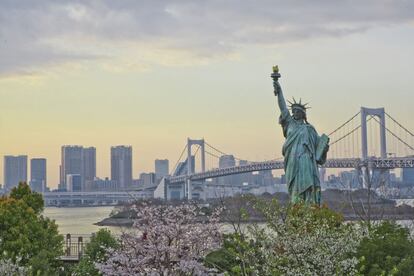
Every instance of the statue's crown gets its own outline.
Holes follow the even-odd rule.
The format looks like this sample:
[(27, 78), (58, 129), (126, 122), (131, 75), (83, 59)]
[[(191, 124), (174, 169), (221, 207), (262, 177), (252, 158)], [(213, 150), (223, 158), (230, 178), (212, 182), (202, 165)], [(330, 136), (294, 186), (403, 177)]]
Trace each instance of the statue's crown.
[(295, 99), (296, 98), (293, 98), (293, 102), (289, 101), (288, 101), (290, 105), (290, 109), (292, 110), (295, 109), (299, 109), (303, 111), (303, 112), (307, 112), (305, 111), (310, 108), (308, 105), (308, 103), (304, 104), (302, 104), (301, 98), (298, 103)]

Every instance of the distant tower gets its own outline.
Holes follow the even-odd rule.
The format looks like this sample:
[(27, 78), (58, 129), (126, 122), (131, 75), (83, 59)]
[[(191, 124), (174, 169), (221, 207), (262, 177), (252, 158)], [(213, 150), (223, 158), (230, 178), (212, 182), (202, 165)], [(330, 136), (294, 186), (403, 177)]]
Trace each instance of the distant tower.
[(111, 180), (117, 181), (118, 186), (121, 191), (132, 186), (132, 146), (115, 146), (111, 148)]
[(232, 155), (222, 155), (219, 159), (219, 168), (223, 168), (232, 167), (236, 165), (235, 157)]
[(74, 146), (66, 145), (61, 147), (61, 172), (60, 177), (61, 175), (60, 183), (61, 183), (60, 187), (69, 191), (67, 180), (67, 175), (75, 174), (80, 175), (82, 174), (82, 154), (83, 146)]
[(77, 174), (69, 174), (66, 176), (67, 190), (69, 192), (78, 192), (82, 191), (82, 179), (81, 175)]
[(96, 148), (92, 147), (87, 147), (89, 148), (83, 148), (82, 153), (82, 175), (81, 173), (82, 179), (82, 191), (85, 191), (85, 188), (86, 182), (95, 180), (96, 174)]
[[(219, 167), (220, 169), (230, 167), (234, 167), (236, 164), (235, 157), (232, 155), (222, 155), (219, 159)], [(229, 176), (220, 177), (217, 182), (221, 185), (225, 185), (226, 184), (230, 185), (235, 184), (236, 181), (237, 183), (239, 178), (240, 180), (240, 176), (229, 175)]]
[[(205, 143), (204, 139), (198, 140), (196, 140), (188, 138), (187, 141), (187, 175), (190, 175), (195, 172), (195, 157), (194, 159), (194, 163), (192, 162), (193, 158), (192, 151), (192, 145), (196, 145), (200, 146), (201, 152), (201, 172), (205, 172)], [(190, 200), (192, 199), (192, 195), (193, 193), (192, 188), (192, 184), (190, 179), (189, 177), (186, 181), (185, 190), (184, 194), (187, 199)]]
[(156, 178), (159, 179), (160, 179), (168, 175), (169, 173), (169, 160), (167, 159), (156, 159), (155, 162), (155, 170)]
[(84, 148), (83, 146), (73, 146), (67, 145), (62, 147), (61, 163), (60, 170), (61, 168), (60, 177), (60, 187), (68, 190), (67, 179), (67, 175), (80, 175), (81, 179), (81, 190), (83, 191), (85, 188), (85, 181), (92, 181), (96, 176), (96, 149), (93, 147)]
[(27, 182), (27, 155), (21, 155), (19, 156), (4, 156), (4, 188), (7, 190), (11, 190), (12, 188), (17, 186), (19, 182)]
[(47, 185), (46, 164), (46, 159), (44, 158), (34, 158), (30, 160), (30, 173), (31, 171), (30, 178), (30, 186), (32, 190), (40, 193), (45, 192)]
[(385, 112), (384, 108), (371, 108), (361, 107), (361, 126), (362, 140), (361, 144), (362, 148), (362, 159), (368, 159), (368, 144), (367, 125), (367, 121), (366, 116), (375, 116), (379, 118), (380, 122), (380, 142), (381, 158), (387, 158), (386, 141), (386, 135), (385, 116)]

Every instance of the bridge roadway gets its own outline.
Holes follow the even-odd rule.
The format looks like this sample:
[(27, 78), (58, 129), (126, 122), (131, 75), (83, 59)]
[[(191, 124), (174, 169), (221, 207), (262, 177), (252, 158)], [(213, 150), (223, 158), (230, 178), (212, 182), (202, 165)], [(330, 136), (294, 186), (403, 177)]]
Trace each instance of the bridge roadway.
[[(176, 176), (172, 176), (166, 179), (170, 184), (181, 183), (186, 181), (189, 177), (191, 181), (197, 181), (229, 175), (259, 171), (268, 170), (276, 170), (284, 168), (284, 162), (282, 161), (273, 160), (271, 161), (256, 162), (250, 164), (232, 167), (218, 169), (214, 169), (204, 172), (191, 174), (190, 176), (184, 175)], [(412, 168), (414, 168), (414, 156), (412, 157), (377, 158), (369, 158), (364, 160), (357, 158), (328, 159), (323, 166), (325, 168), (350, 168), (357, 169), (365, 166), (369, 168), (378, 169)]]

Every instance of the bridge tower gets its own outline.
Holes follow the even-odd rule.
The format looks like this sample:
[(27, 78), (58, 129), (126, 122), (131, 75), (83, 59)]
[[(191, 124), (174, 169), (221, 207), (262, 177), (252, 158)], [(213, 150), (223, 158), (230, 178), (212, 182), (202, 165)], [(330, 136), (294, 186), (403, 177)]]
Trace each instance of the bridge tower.
[(188, 176), (186, 185), (185, 189), (185, 193), (188, 200), (192, 200), (192, 184), (189, 176), (193, 173), (195, 172), (195, 168), (192, 165), (192, 146), (195, 145), (199, 145), (201, 150), (201, 172), (205, 172), (205, 143), (204, 139), (199, 139), (199, 140), (187, 138), (187, 176)]
[[(385, 114), (384, 108), (371, 108), (361, 107), (361, 136), (362, 156), (362, 160), (365, 161), (368, 159), (368, 146), (367, 123), (367, 116), (375, 116), (379, 118), (380, 128), (380, 150), (381, 158), (387, 158), (386, 137)], [(374, 176), (374, 169), (367, 167), (362, 167), (360, 173), (362, 173), (362, 182), (364, 188), (370, 188), (372, 180)], [(376, 175), (383, 178), (386, 174), (386, 170), (378, 170)]]
[(365, 160), (368, 158), (368, 149), (367, 126), (367, 119), (366, 121), (367, 116), (375, 116), (379, 117), (380, 121), (380, 142), (381, 158), (387, 158), (386, 141), (386, 137), (385, 116), (385, 112), (384, 108), (371, 108), (361, 107), (361, 130), (362, 138), (361, 136), (362, 154), (362, 159)]

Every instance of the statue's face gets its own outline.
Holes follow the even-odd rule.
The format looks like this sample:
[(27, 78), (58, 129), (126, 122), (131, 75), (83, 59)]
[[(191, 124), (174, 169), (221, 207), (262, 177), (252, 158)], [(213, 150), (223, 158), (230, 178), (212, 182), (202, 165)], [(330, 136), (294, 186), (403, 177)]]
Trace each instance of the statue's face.
[(303, 120), (305, 117), (305, 113), (301, 110), (296, 108), (295, 107), (292, 111), (293, 116), (295, 120)]

